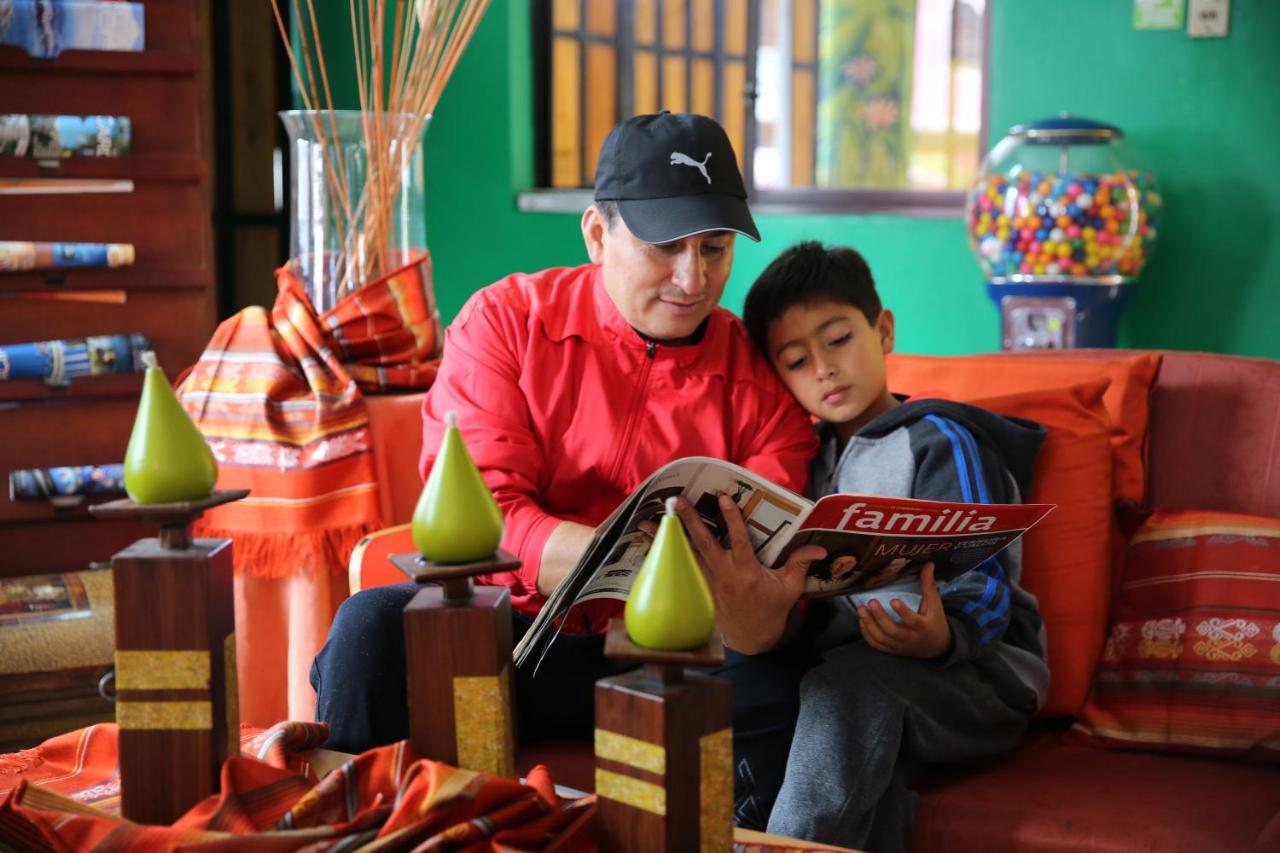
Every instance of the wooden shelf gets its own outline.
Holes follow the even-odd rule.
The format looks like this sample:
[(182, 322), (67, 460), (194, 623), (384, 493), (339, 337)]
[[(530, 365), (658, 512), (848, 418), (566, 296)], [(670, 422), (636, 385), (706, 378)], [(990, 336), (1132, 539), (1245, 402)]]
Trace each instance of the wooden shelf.
[[(132, 181), (129, 193), (80, 192), (0, 195), (0, 239), (133, 244), (137, 263), (130, 267), (0, 272), (0, 342), (11, 343), (133, 332), (147, 336), (171, 379), (199, 357), (216, 321), (210, 158), (212, 152), (209, 12), (211, 0), (144, 0), (146, 50), (139, 52), (67, 50), (55, 58), (31, 57), (20, 46), (0, 46), (0, 113), (128, 116), (132, 125), (132, 153), (120, 158), (73, 157), (45, 163), (31, 158), (0, 157), (0, 182), (42, 181), (70, 188), (76, 181)], [(112, 374), (73, 378), (67, 386), (53, 387), (37, 380), (0, 380), (0, 446), (6, 447), (0, 481), (0, 577), (84, 569), (91, 561), (102, 561), (141, 537), (156, 535), (155, 525), (90, 518), (87, 507), (103, 499), (89, 498), (74, 507), (56, 507), (46, 501), (8, 501), (8, 470), (123, 461), (143, 382), (143, 374)], [(83, 298), (57, 299), (57, 295), (85, 291)]]
[(72, 378), (66, 386), (52, 386), (41, 380), (23, 379), (0, 381), (0, 403), (11, 402), (48, 401), (75, 398), (139, 397), (141, 391), (144, 373), (130, 374), (111, 374)]
[(128, 290), (153, 289), (212, 288), (214, 281), (212, 270), (200, 267), (159, 268), (142, 266), (113, 268), (91, 268), (10, 272), (0, 272), (0, 293), (21, 291)]
[(31, 57), (24, 49), (12, 46), (2, 46), (0, 50), (0, 73), (32, 71), (90, 74), (150, 74), (195, 75), (200, 69), (199, 57), (190, 51), (152, 50), (133, 52), (67, 50), (55, 58)]
[(73, 157), (64, 159), (41, 161), (30, 158), (0, 157), (0, 179), (134, 180), (140, 182), (147, 181), (171, 183), (194, 183), (202, 181), (207, 177), (207, 166), (203, 159), (194, 156), (106, 157)]
[[(4, 500), (0, 500), (0, 523), (29, 522), (41, 522), (57, 520), (91, 519), (88, 508), (91, 503), (103, 503), (119, 499), (119, 496), (87, 496), (78, 504), (71, 506), (55, 506), (46, 500), (40, 501), (9, 501), (6, 494)], [(4, 486), (7, 490), (8, 471), (3, 471), (0, 475), (5, 477)]]

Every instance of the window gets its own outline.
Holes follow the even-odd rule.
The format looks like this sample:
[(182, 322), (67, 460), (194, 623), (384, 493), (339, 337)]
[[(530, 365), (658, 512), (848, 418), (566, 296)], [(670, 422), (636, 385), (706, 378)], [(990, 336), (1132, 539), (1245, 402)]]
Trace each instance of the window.
[(898, 209), (955, 214), (977, 171), (985, 126), (986, 0), (535, 0), (535, 37), (539, 49), (540, 185), (561, 190), (591, 187), (597, 150), (611, 126), (626, 116), (665, 109), (713, 114), (728, 131), (756, 202), (805, 209)]

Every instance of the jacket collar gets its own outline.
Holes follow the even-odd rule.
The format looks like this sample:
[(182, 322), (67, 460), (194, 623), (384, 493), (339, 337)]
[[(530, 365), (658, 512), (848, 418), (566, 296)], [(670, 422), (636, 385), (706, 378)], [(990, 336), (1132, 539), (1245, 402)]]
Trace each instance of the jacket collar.
[[(566, 271), (566, 281), (558, 282), (553, 297), (557, 310), (544, 312), (541, 319), (545, 334), (557, 343), (573, 336), (596, 344), (619, 345), (638, 350), (646, 349), (648, 343), (624, 318), (605, 289), (600, 265), (589, 264)], [(681, 346), (657, 345), (657, 354), (675, 359), (681, 368), (699, 367), (720, 374), (725, 374), (724, 357), (717, 358), (714, 353), (728, 347), (733, 317), (728, 311), (718, 306), (711, 312), (704, 335), (698, 343)]]

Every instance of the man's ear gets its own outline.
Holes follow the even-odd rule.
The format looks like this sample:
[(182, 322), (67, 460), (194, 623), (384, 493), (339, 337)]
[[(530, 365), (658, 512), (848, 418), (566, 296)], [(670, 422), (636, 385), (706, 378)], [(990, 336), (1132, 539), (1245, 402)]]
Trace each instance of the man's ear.
[(590, 261), (594, 264), (601, 264), (603, 259), (604, 242), (608, 227), (603, 216), (593, 203), (584, 211), (581, 222), (581, 228), (585, 244)]
[(895, 321), (891, 310), (883, 308), (881, 314), (877, 321), (877, 330), (880, 337), (882, 348), (882, 352), (887, 355), (893, 352), (895, 339)]

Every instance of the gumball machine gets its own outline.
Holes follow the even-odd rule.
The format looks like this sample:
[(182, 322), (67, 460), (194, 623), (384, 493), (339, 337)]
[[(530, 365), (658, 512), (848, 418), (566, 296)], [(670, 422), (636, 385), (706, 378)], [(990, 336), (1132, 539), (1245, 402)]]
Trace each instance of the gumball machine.
[(1138, 169), (1123, 145), (1123, 132), (1113, 125), (1066, 115), (1014, 127), (985, 157), (975, 186), (968, 196), (965, 215), (971, 246), (987, 280), (988, 294), (1000, 309), (1003, 350), (1114, 346), (1119, 313), (1131, 295), (1137, 277), (1154, 248), (1162, 200), (1153, 176)]

